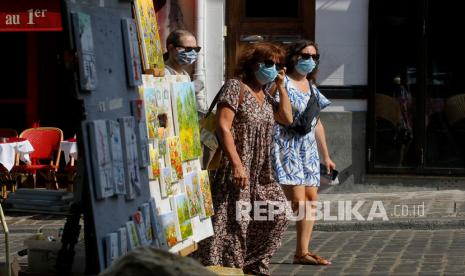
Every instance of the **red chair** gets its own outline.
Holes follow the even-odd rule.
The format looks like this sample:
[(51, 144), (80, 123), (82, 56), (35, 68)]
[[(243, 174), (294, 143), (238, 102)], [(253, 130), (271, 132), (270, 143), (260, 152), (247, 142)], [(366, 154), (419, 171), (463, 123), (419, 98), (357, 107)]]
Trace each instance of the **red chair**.
[(15, 173), (25, 173), (29, 175), (32, 175), (34, 188), (36, 187), (36, 172), (46, 173), (45, 177), (49, 183), (53, 181), (57, 190), (58, 186), (56, 175), (59, 165), (61, 153), (60, 144), (63, 139), (63, 132), (59, 128), (47, 127), (39, 127), (37, 128), (30, 128), (23, 131), (20, 135), (21, 138), (25, 138), (30, 142), (34, 149), (34, 151), (29, 154), (31, 160), (31, 164), (20, 164), (18, 162), (14, 169)]

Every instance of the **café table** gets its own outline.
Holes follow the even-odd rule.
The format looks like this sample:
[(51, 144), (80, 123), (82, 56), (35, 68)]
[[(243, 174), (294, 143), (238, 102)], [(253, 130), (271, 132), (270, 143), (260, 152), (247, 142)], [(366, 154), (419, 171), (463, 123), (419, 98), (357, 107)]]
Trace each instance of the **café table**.
[(30, 159), (29, 154), (34, 151), (34, 149), (30, 142), (24, 138), (20, 138), (14, 137), (12, 138), (7, 138), (6, 141), (0, 141), (0, 162), (9, 172), (14, 167), (15, 163), (15, 158), (18, 153), (20, 160), (29, 164), (31, 162)]
[(73, 138), (66, 140), (62, 141), (60, 146), (62, 151), (64, 152), (64, 157), (67, 165), (70, 162), (71, 158), (75, 160), (78, 158), (78, 152), (77, 143), (75, 138)]

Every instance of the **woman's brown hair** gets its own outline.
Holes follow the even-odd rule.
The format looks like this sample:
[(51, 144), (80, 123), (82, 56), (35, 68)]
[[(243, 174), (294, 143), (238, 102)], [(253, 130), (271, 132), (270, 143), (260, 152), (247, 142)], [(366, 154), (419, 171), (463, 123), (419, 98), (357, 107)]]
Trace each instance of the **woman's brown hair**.
[[(317, 45), (315, 42), (308, 40), (299, 40), (287, 46), (286, 62), (285, 62), (287, 70), (286, 73), (288, 74), (293, 72), (297, 63), (299, 54), (300, 54), (303, 49), (309, 46), (313, 46), (315, 49), (318, 56), (319, 54), (319, 50)], [(307, 77), (308, 79), (312, 79), (312, 75), (319, 69), (315, 68)], [(316, 61), (317, 63), (318, 65), (318, 61)]]
[(257, 63), (262, 62), (268, 59), (274, 59), (278, 61), (278, 63), (284, 64), (285, 58), (286, 53), (282, 46), (278, 44), (269, 42), (259, 42), (247, 45), (245, 49), (241, 51), (235, 70), (235, 76), (243, 80), (251, 80), (254, 76), (254, 65)]

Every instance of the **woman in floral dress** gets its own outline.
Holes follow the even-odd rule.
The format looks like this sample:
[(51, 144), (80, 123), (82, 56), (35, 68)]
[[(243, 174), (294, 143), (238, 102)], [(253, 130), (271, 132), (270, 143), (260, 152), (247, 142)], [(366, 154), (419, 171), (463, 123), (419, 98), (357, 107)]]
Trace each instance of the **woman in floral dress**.
[[(195, 255), (204, 265), (215, 265), (242, 268), (244, 272), (259, 275), (268, 275), (270, 259), (281, 243), (282, 236), (288, 225), (285, 209), (286, 201), (285, 195), (273, 176), (270, 153), (272, 144), (273, 127), (276, 121), (286, 125), (292, 123), (292, 113), (289, 100), (283, 85), (285, 68), (280, 67), (284, 60), (285, 52), (281, 47), (270, 43), (253, 43), (241, 53), (236, 70), (236, 79), (227, 80), (220, 92), (217, 115), (218, 120), (217, 133), (225, 154), (220, 169), (216, 171), (212, 185), (212, 192), (215, 214), (212, 218), (215, 235), (199, 243), (199, 249)], [(277, 213), (268, 220), (268, 208), (274, 208), (273, 204), (281, 206)], [(256, 204), (264, 202), (260, 214), (266, 218), (258, 219), (253, 215), (258, 211)], [(273, 99), (274, 94), (279, 94), (281, 101), (277, 104)], [(268, 94), (264, 88), (273, 82), (272, 88)]]
[[(293, 263), (300, 264), (315, 264), (326, 265), (331, 263), (319, 256), (310, 252), (309, 247), (314, 221), (314, 212), (318, 188), (320, 184), (320, 163), (319, 150), (322, 155), (321, 161), (325, 164), (329, 173), (335, 166), (334, 162), (330, 159), (326, 143), (324, 129), (320, 120), (317, 116), (312, 122), (314, 126), (310, 132), (304, 135), (292, 133), (284, 125), (275, 124), (274, 143), (272, 151), (272, 161), (277, 181), (281, 184), (286, 195), (291, 202), (293, 211), (305, 211), (300, 213), (296, 224), (297, 232), (297, 239), (296, 250)], [(319, 57), (317, 45), (310, 41), (299, 41), (293, 44), (289, 45), (286, 60), (288, 71), (284, 80), (284, 84), (293, 109), (294, 119), (304, 111), (312, 93), (316, 96), (322, 110), (331, 103), (324, 97), (313, 83), (315, 81)], [(279, 101), (279, 95), (275, 95), (276, 100)]]

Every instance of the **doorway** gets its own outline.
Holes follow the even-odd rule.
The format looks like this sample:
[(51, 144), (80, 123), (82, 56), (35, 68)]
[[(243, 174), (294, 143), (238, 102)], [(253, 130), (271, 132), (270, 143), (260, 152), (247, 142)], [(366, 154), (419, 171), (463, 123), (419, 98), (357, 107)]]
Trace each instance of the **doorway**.
[(456, 42), (455, 30), (461, 30), (465, 23), (459, 20), (465, 4), (460, 1), (446, 0), (415, 0), (411, 1), (395, 0), (371, 0), (370, 5), (370, 87), (373, 92), (370, 98), (368, 166), (370, 172), (383, 173), (444, 174), (465, 175), (465, 80), (463, 76), (465, 72), (465, 59), (461, 45)]
[(227, 57), (226, 66), (227, 78), (232, 77), (238, 55), (243, 47), (249, 43), (260, 41), (274, 41), (284, 43), (295, 41), (301, 39), (306, 39), (313, 40), (315, 29), (315, 0), (288, 0), (284, 2), (280, 0), (229, 0), (226, 2), (227, 18)]

